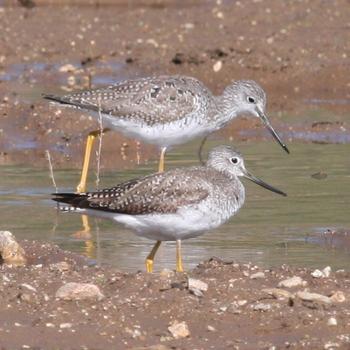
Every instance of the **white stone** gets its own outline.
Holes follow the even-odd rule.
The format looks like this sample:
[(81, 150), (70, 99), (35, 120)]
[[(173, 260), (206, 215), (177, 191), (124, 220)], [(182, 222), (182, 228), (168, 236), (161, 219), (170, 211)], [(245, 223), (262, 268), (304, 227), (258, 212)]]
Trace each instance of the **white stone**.
[(69, 300), (77, 300), (92, 299), (103, 300), (104, 296), (96, 285), (87, 283), (79, 283), (71, 282), (64, 285), (58, 289), (55, 296), (60, 299)]
[(330, 317), (327, 322), (327, 325), (330, 326), (337, 326), (337, 322), (336, 318), (332, 317)]
[(18, 266), (22, 266), (26, 264), (26, 260), (25, 253), (23, 249), (17, 242), (15, 238), (11, 232), (7, 231), (0, 231), (0, 255), (3, 260), (5, 264), (9, 264)]
[(252, 274), (250, 277), (250, 279), (260, 279), (265, 278), (265, 276), (264, 272), (259, 272)]
[(302, 277), (297, 276), (293, 276), (293, 277), (283, 280), (279, 282), (278, 287), (293, 288), (293, 287), (304, 286), (308, 283), (301, 278)]
[(59, 327), (62, 329), (72, 328), (70, 327), (72, 327), (72, 323), (61, 323)]
[(258, 303), (254, 305), (253, 309), (256, 311), (269, 311), (271, 309), (271, 305), (269, 304), (262, 303)]
[(330, 298), (333, 302), (340, 303), (344, 302), (346, 299), (344, 293), (341, 291), (337, 291), (333, 293), (332, 293), (330, 297)]
[(171, 326), (168, 327), (168, 329), (172, 336), (176, 339), (184, 338), (189, 336), (190, 334), (190, 332), (187, 324), (184, 320), (183, 322), (174, 321)]
[(305, 291), (300, 291), (295, 295), (302, 300), (307, 301), (319, 302), (327, 304), (331, 304), (332, 302), (332, 301), (329, 297), (316, 293), (312, 293)]
[(223, 64), (221, 60), (218, 60), (218, 62), (217, 60), (213, 66), (214, 73), (215, 72), (219, 72), (222, 68)]
[(195, 279), (191, 278), (188, 278), (188, 287), (189, 291), (190, 291), (197, 296), (203, 296), (203, 292), (206, 292), (208, 289), (208, 284), (200, 280)]
[(315, 278), (322, 278), (324, 277), (323, 272), (317, 269), (315, 270), (312, 272), (311, 271), (311, 276)]
[(325, 277), (329, 277), (331, 272), (331, 268), (332, 267), (329, 266), (325, 267), (322, 271), (322, 272), (324, 276)]

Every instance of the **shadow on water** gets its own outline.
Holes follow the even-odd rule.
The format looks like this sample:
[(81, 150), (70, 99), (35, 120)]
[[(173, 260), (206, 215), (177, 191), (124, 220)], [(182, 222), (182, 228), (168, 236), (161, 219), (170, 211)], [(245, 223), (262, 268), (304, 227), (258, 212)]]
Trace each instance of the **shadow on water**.
[[(247, 190), (246, 203), (239, 213), (227, 223), (216, 230), (184, 242), (183, 251), (186, 267), (192, 267), (204, 259), (214, 256), (241, 261), (249, 261), (266, 266), (275, 266), (284, 263), (300, 266), (319, 267), (330, 265), (334, 268), (347, 268), (350, 260), (349, 236), (333, 235), (333, 243), (325, 244), (325, 232), (329, 229), (337, 232), (350, 227), (350, 218), (348, 214), (348, 185), (350, 179), (348, 145), (291, 144), (291, 155), (285, 156), (274, 143), (262, 142), (258, 144), (242, 144), (238, 145), (245, 156), (247, 168), (254, 174), (288, 193), (288, 198), (283, 198), (249, 183), (245, 183)], [(2, 166), (0, 170), (2, 181), (0, 187), (0, 215), (1, 229), (11, 230), (18, 238), (35, 239), (57, 243), (63, 248), (86, 254), (102, 263), (108, 262), (123, 270), (132, 270), (143, 269), (143, 263), (154, 242), (138, 237), (121, 226), (107, 221), (90, 219), (92, 239), (87, 242), (71, 235), (75, 232), (81, 230), (81, 221), (78, 215), (61, 214), (57, 215), (54, 203), (49, 199), (52, 188), (47, 169), (38, 169), (20, 166)], [(167, 167), (196, 165), (196, 142), (169, 152)], [(102, 177), (102, 186), (110, 186), (121, 181), (153, 172), (157, 165), (152, 164), (124, 172), (105, 172)], [(61, 191), (73, 191), (79, 177), (79, 170), (55, 170), (56, 181)], [(163, 245), (157, 257), (156, 267), (174, 268), (175, 250), (174, 244), (169, 242)], [(209, 149), (212, 145), (225, 142), (211, 141), (205, 148)], [(310, 176), (319, 172), (327, 175), (318, 178)], [(92, 189), (94, 179), (90, 179)]]

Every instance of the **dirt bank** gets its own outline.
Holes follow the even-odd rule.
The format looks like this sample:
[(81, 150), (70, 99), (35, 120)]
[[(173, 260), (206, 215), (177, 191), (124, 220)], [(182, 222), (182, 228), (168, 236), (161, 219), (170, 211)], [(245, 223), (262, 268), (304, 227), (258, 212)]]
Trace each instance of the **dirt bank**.
[[(124, 273), (107, 266), (99, 267), (82, 257), (61, 250), (55, 245), (25, 241), (20, 243), (24, 247), (29, 264), (24, 267), (1, 266), (0, 291), (0, 345), (2, 349), (104, 349), (108, 348), (127, 349), (202, 349), (348, 349), (350, 345), (349, 323), (350, 303), (350, 276), (348, 272), (327, 270), (315, 272), (305, 269), (295, 269), (284, 265), (279, 268), (263, 270), (256, 266), (222, 261), (216, 258), (202, 263), (192, 271), (182, 274), (166, 270), (156, 274), (138, 273)], [(99, 288), (98, 296), (85, 300), (66, 300), (57, 291), (69, 282), (93, 284)], [(65, 298), (74, 299), (77, 295)]]

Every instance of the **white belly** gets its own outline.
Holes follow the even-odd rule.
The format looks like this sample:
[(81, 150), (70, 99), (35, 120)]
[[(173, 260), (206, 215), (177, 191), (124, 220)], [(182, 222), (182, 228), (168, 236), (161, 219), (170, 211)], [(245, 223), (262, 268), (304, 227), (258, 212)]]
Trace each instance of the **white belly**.
[(130, 121), (114, 118), (108, 115), (103, 115), (103, 127), (107, 126), (122, 133), (131, 138), (137, 138), (147, 143), (156, 145), (160, 147), (166, 147), (185, 143), (197, 137), (203, 136), (215, 129), (207, 125), (201, 124), (194, 120), (185, 124), (181, 121), (174, 122), (163, 124), (156, 124), (151, 126), (143, 125)]

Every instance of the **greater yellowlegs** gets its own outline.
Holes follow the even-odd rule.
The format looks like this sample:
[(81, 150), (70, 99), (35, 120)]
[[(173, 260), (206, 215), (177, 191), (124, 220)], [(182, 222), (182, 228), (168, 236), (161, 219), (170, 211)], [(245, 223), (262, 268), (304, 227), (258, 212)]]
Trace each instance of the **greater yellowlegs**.
[(114, 187), (95, 192), (83, 193), (55, 193), (53, 199), (58, 202), (69, 204), (69, 207), (63, 207), (62, 210), (77, 212), (84, 214), (111, 219), (126, 226), (134, 231), (139, 235), (157, 241), (146, 261), (146, 270), (152, 273), (154, 257), (161, 241), (177, 241), (176, 258), (176, 271), (183, 271), (181, 253), (181, 240), (194, 237), (219, 226), (225, 222), (238, 211), (245, 201), (245, 190), (239, 178), (244, 177), (276, 193), (286, 196), (286, 194), (250, 174), (245, 168), (241, 154), (227, 146), (218, 146), (210, 151), (206, 165), (184, 168), (177, 168), (161, 173), (157, 173), (125, 182)]
[[(159, 172), (164, 171), (164, 156), (167, 148), (171, 146), (184, 143), (196, 137), (204, 136), (221, 128), (238, 115), (242, 113), (249, 113), (261, 119), (264, 124), (284, 150), (289, 153), (287, 146), (283, 143), (271, 125), (265, 113), (266, 101), (266, 95), (264, 91), (255, 81), (249, 80), (236, 81), (226, 87), (221, 96), (214, 96), (203, 83), (194, 78), (185, 76), (160, 76), (135, 79), (117, 83), (106, 87), (69, 94), (64, 96), (44, 95), (45, 98), (59, 104), (87, 111), (93, 116), (97, 118), (101, 117), (104, 127), (120, 131), (127, 135), (160, 147), (161, 151), (159, 166)], [(86, 190), (86, 179), (92, 145), (97, 134), (95, 130), (89, 136), (86, 146), (81, 181), (77, 188), (78, 193)]]

